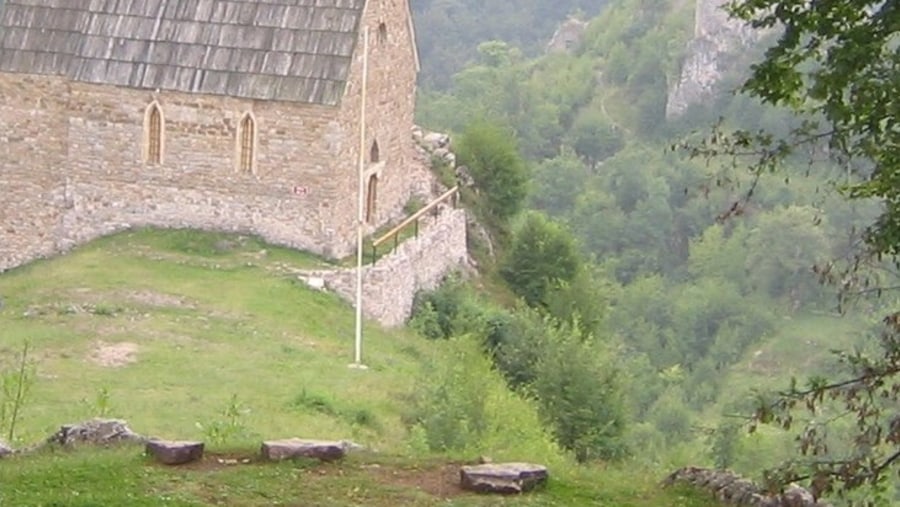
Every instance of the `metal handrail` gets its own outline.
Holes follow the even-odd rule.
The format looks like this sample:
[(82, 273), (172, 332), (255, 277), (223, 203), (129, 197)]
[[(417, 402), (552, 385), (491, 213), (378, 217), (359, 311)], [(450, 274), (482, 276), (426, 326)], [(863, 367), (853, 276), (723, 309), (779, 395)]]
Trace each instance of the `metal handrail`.
[[(412, 224), (415, 224), (416, 230), (416, 236), (418, 236), (418, 222), (421, 217), (449, 199), (455, 197), (459, 191), (459, 187), (455, 186), (427, 205), (412, 215), (380, 237), (373, 241), (372, 245), (373, 263), (377, 260), (377, 248), (391, 239), (394, 238), (394, 249), (397, 248), (399, 241), (399, 234), (407, 227)], [(457, 203), (454, 198), (454, 205)]]

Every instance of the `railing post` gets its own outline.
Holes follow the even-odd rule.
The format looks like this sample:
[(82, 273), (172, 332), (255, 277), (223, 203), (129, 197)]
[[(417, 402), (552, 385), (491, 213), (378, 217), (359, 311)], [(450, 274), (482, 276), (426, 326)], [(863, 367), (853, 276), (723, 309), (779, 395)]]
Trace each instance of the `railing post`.
[(414, 227), (415, 233), (415, 237), (418, 238), (419, 230), (419, 220), (417, 219), (416, 218)]

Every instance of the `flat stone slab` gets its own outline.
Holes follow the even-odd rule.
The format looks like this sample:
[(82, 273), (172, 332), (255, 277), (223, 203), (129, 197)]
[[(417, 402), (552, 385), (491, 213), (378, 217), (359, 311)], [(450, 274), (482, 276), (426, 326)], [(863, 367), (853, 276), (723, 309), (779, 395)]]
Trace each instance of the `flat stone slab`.
[(529, 491), (546, 482), (549, 476), (547, 468), (541, 465), (522, 463), (490, 463), (471, 466), (462, 466), (460, 470), (461, 485), (463, 489), (483, 493), (517, 494)]
[(158, 462), (167, 465), (179, 465), (201, 460), (204, 450), (204, 443), (192, 441), (170, 441), (152, 440), (146, 443), (146, 453), (151, 456)]
[(293, 439), (266, 441), (262, 443), (261, 452), (264, 459), (275, 461), (303, 457), (317, 459), (324, 461), (335, 461), (343, 458), (345, 454), (345, 446), (344, 442), (298, 439)]

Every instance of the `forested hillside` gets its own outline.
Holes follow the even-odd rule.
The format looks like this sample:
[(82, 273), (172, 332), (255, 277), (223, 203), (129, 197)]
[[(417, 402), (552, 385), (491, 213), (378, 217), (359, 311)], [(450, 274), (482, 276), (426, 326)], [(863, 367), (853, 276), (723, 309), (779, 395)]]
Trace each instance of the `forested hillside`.
[[(860, 347), (874, 332), (880, 314), (897, 306), (893, 296), (862, 302), (837, 315), (837, 287), (821, 283), (823, 271), (851, 257), (864, 229), (881, 211), (873, 200), (847, 200), (840, 190), (859, 179), (861, 170), (831, 160), (823, 143), (789, 156), (777, 171), (758, 173), (736, 158), (693, 159), (674, 147), (687, 139), (708, 139), (714, 123), (748, 132), (771, 131), (773, 143), (800, 124), (788, 111), (758, 104), (754, 99), (731, 92), (748, 74), (747, 62), (762, 55), (762, 46), (748, 47), (727, 56), (734, 65), (722, 76), (717, 97), (694, 106), (679, 116), (666, 118), (667, 95), (678, 80), (694, 27), (693, 4), (673, 1), (613, 0), (591, 19), (581, 43), (571, 54), (539, 54), (555, 24), (582, 4), (568, 2), (491, 2), (491, 13), (457, 1), (419, 2), (417, 23), (425, 63), (418, 121), (429, 128), (453, 132), (456, 146), (478, 185), (492, 179), (487, 159), (473, 154), (473, 138), (505, 138), (521, 155), (528, 188), (522, 211), (498, 226), (494, 274), (522, 301), (516, 310), (484, 310), (476, 295), (457, 287), (432, 296), (418, 322), (431, 326), (433, 337), (480, 332), (511, 385), (539, 395), (547, 388), (538, 354), (593, 354), (593, 366), (574, 361), (572, 384), (591, 383), (605, 393), (608, 411), (593, 410), (591, 423), (606, 430), (580, 442), (566, 423), (553, 419), (557, 434), (585, 457), (638, 456), (655, 462), (730, 466), (760, 478), (762, 470), (794, 455), (791, 434), (768, 427), (749, 435), (743, 417), (754, 412), (759, 390), (787, 388), (792, 378), (834, 372), (830, 349)], [(563, 353), (532, 329), (551, 321), (584, 338), (575, 346), (570, 335), (561, 338)], [(441, 43), (447, 22), (458, 28), (454, 45)], [(620, 374), (610, 378), (589, 373), (616, 364)], [(835, 434), (852, 421), (838, 421)], [(517, 23), (538, 27), (525, 33)], [(511, 10), (496, 20), (504, 7)]]
[(453, 75), (476, 58), (475, 48), (480, 42), (497, 39), (507, 41), (532, 57), (541, 52), (560, 22), (570, 15), (595, 16), (605, 4), (607, 0), (561, 0), (554, 2), (543, 0), (521, 0), (514, 2), (491, 2), (475, 0), (412, 0), (411, 4), (416, 22), (420, 55), (422, 62), (422, 82), (430, 88), (447, 88)]

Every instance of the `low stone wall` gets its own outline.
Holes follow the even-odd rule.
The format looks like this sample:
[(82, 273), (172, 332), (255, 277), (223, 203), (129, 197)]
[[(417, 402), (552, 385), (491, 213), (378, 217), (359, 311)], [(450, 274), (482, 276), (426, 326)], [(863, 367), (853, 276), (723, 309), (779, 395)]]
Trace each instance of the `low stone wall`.
[[(62, 182), (57, 186), (38, 186), (22, 180), (5, 180), (0, 176), (0, 186), (3, 190), (0, 214), (0, 272), (25, 264), (37, 258), (50, 257), (95, 239), (134, 227), (191, 228), (258, 235), (271, 243), (309, 251), (328, 256), (341, 256), (350, 254), (354, 242), (349, 237), (339, 243), (335, 234), (316, 217), (302, 201), (278, 194), (248, 191), (239, 198), (211, 188), (183, 189), (165, 185), (102, 181), (88, 182)], [(336, 244), (342, 244), (342, 250), (333, 249)]]
[(806, 489), (796, 485), (791, 485), (785, 489), (783, 493), (774, 495), (768, 494), (750, 480), (745, 479), (730, 471), (715, 470), (693, 467), (687, 467), (677, 470), (664, 480), (664, 484), (668, 486), (675, 484), (687, 484), (708, 491), (718, 500), (724, 504), (742, 507), (831, 507), (826, 503), (820, 502)]
[[(415, 295), (421, 290), (431, 290), (437, 287), (449, 272), (465, 265), (469, 256), (466, 247), (466, 213), (464, 209), (456, 209), (449, 206), (436, 207), (436, 215), (421, 224), (418, 237), (408, 239), (399, 245), (396, 251), (363, 268), (363, 312), (367, 317), (377, 320), (383, 325), (390, 327), (403, 325), (410, 316)], [(312, 271), (303, 273), (303, 277), (324, 279), (325, 287), (351, 303), (355, 301), (357, 276), (355, 267), (331, 271)]]

